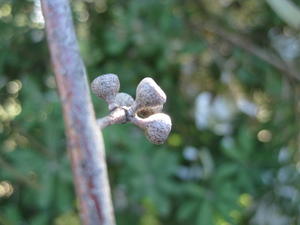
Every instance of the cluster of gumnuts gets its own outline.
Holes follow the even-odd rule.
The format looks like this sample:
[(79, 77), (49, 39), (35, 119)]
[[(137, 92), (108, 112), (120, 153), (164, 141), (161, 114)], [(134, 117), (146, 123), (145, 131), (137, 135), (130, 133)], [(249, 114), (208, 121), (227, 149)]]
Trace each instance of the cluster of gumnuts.
[(92, 92), (99, 97), (103, 99), (107, 102), (110, 114), (107, 116), (97, 120), (98, 125), (102, 129), (109, 125), (130, 122), (136, 125), (145, 131), (145, 134), (149, 141), (155, 144), (163, 144), (166, 140), (171, 130), (172, 125), (170, 117), (162, 112), (163, 105), (166, 101), (166, 95), (153, 79), (149, 77), (144, 78), (138, 85), (136, 91), (136, 97), (135, 101), (128, 93), (119, 92), (120, 87), (120, 83), (117, 75), (113, 74), (104, 74), (94, 79), (91, 85)]

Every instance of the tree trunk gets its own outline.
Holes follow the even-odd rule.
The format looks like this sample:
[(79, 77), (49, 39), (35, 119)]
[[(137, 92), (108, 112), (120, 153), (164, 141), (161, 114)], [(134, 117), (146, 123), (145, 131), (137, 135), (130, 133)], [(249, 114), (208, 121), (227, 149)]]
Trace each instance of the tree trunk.
[(114, 225), (115, 223), (108, 179), (105, 157), (105, 151), (101, 132), (97, 126), (95, 115), (90, 96), (85, 67), (80, 55), (76, 37), (72, 20), (71, 12), (68, 0), (41, 0), (43, 13), (45, 19), (48, 43), (50, 50), (53, 68), (55, 75), (62, 104), (68, 145), (68, 149), (72, 162), (72, 167), (76, 192), (80, 203), (80, 211), (81, 219), (84, 225)]

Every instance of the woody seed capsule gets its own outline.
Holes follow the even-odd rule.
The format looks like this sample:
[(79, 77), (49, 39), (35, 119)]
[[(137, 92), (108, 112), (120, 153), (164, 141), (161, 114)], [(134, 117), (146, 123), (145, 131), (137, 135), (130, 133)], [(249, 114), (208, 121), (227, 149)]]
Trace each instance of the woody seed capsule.
[(137, 87), (136, 94), (135, 106), (135, 110), (137, 110), (141, 108), (151, 107), (155, 107), (161, 105), (163, 105), (166, 101), (166, 95), (163, 90), (159, 87), (153, 79), (149, 77), (147, 77), (142, 80)]
[(121, 92), (117, 94), (115, 98), (115, 104), (120, 107), (124, 106), (126, 107), (130, 107), (132, 104), (133, 106), (134, 100), (130, 95), (126, 93)]
[(120, 83), (117, 75), (113, 74), (105, 74), (100, 76), (99, 76), (93, 80), (92, 84), (91, 85), (92, 92), (99, 97), (105, 100), (109, 105), (114, 103), (114, 100), (116, 95), (119, 91), (120, 87)]
[(133, 118), (132, 122), (141, 128), (144, 129), (146, 136), (150, 142), (154, 143), (155, 144), (163, 144), (166, 140), (171, 130), (172, 124), (170, 117), (167, 115), (162, 113), (158, 113), (152, 115), (145, 119), (142, 119), (136, 116)]

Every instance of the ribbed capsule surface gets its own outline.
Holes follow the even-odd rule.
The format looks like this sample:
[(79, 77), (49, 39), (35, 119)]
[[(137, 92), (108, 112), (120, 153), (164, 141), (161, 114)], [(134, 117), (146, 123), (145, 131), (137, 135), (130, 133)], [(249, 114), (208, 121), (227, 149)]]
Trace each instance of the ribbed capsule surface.
[(113, 74), (104, 74), (95, 78), (91, 84), (91, 88), (93, 93), (97, 96), (104, 99), (106, 102), (110, 103), (114, 98), (119, 91), (120, 87), (120, 83), (117, 75)]
[(148, 77), (142, 80), (137, 87), (136, 94), (136, 105), (137, 109), (145, 107), (152, 107), (162, 105), (166, 102), (166, 95), (164, 92), (157, 84), (152, 78)]
[(145, 120), (145, 133), (148, 140), (155, 144), (162, 144), (166, 141), (171, 130), (172, 124), (170, 117), (167, 115), (162, 113), (159, 113), (152, 115), (146, 119)]

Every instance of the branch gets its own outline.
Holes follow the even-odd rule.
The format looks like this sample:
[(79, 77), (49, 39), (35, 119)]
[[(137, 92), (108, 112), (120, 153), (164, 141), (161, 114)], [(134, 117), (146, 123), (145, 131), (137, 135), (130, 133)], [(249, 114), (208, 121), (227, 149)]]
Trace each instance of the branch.
[(268, 63), (277, 69), (285, 73), (291, 79), (298, 81), (300, 81), (300, 78), (298, 74), (299, 74), (294, 67), (281, 59), (280, 57), (273, 53), (263, 49), (260, 47), (251, 42), (251, 40), (247, 39), (247, 38), (235, 33), (231, 32), (230, 32), (219, 26), (215, 24), (205, 24), (196, 27), (199, 29), (213, 33), (219, 36), (225, 40), (236, 46), (245, 50), (255, 56), (259, 58)]
[(68, 149), (72, 162), (72, 168), (74, 176), (76, 192), (79, 199), (80, 205), (81, 219), (84, 225), (115, 225), (109, 185), (105, 157), (105, 151), (101, 132), (97, 127), (95, 116), (91, 101), (85, 68), (80, 55), (72, 21), (71, 12), (68, 0), (41, 0), (43, 13), (45, 18), (48, 43), (51, 55), (52, 63), (58, 86), (60, 97), (62, 102), (66, 133), (68, 142)]
[(14, 177), (17, 181), (26, 185), (33, 189), (38, 190), (40, 188), (40, 184), (34, 181), (32, 181), (26, 177), (7, 162), (4, 159), (0, 158), (0, 168), (7, 171), (10, 175), (14, 176)]
[(120, 124), (128, 122), (128, 118), (126, 111), (126, 109), (120, 108), (116, 108), (116, 109), (112, 111), (109, 115), (99, 119), (97, 119), (97, 124), (98, 126), (101, 130), (108, 126), (115, 124)]

